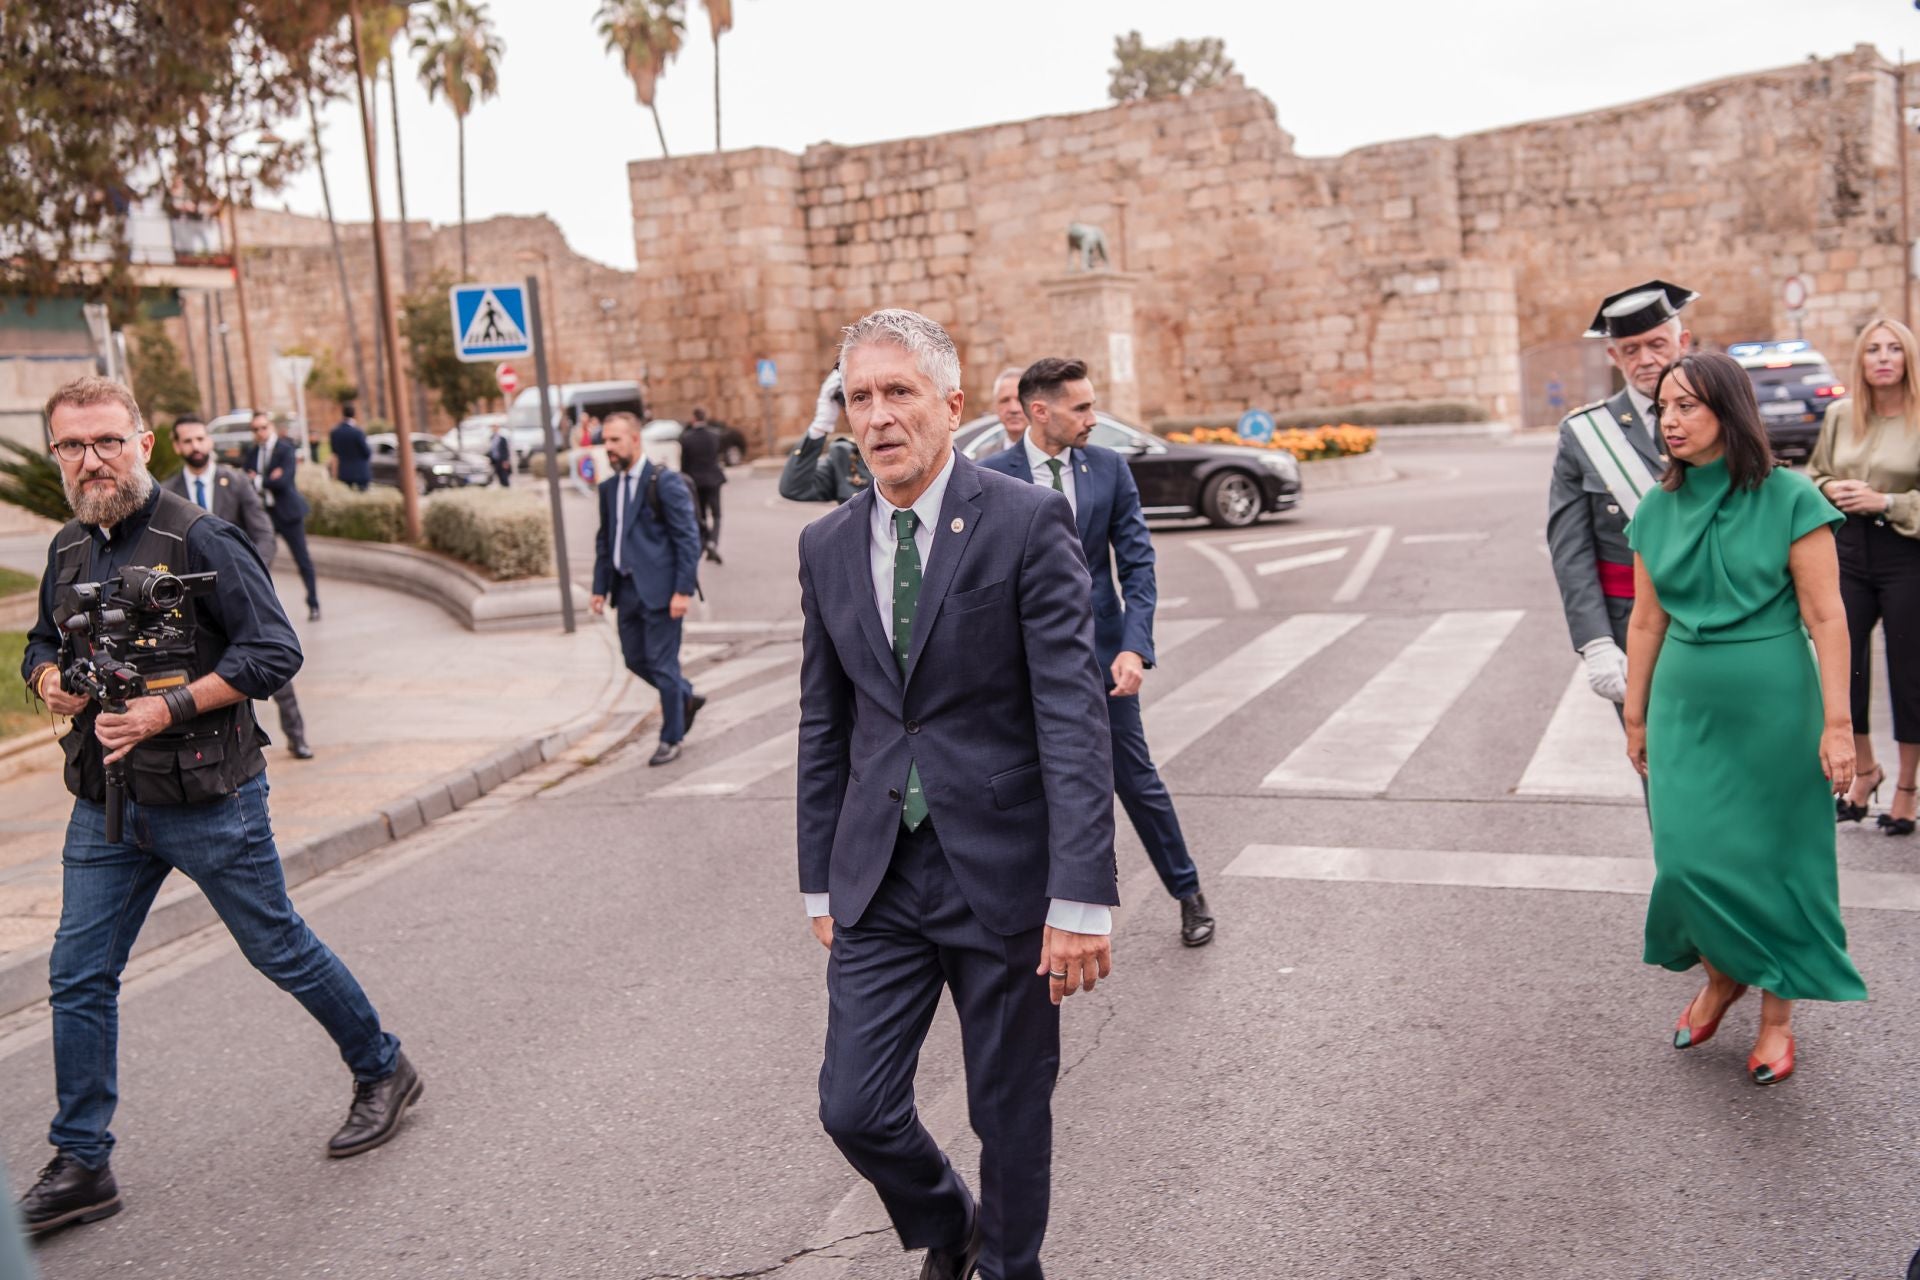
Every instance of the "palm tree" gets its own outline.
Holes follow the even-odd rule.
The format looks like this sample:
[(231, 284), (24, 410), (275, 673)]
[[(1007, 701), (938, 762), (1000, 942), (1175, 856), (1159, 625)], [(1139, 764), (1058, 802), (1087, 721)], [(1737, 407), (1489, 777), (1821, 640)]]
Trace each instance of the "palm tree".
[(602, 0), (596, 25), (608, 51), (620, 54), (639, 101), (651, 111), (663, 156), (670, 155), (657, 109), (656, 92), (658, 78), (683, 45), (684, 25), (675, 0)]
[(704, 0), (710, 23), (714, 52), (715, 149), (717, 154), (721, 149), (720, 37), (733, 26), (732, 0)]
[(421, 58), (420, 77), (430, 99), (443, 95), (455, 113), (458, 133), (461, 276), (469, 279), (465, 173), (464, 120), (475, 104), (498, 94), (498, 63), (505, 51), (487, 16), (487, 6), (474, 0), (433, 0), (421, 31), (412, 37), (411, 48)]
[(368, 382), (353, 306), (350, 286), (326, 173), (319, 121), (311, 87), (305, 92), (312, 130), (314, 154), (338, 277), (352, 362), (358, 393), (364, 395), (376, 388)]

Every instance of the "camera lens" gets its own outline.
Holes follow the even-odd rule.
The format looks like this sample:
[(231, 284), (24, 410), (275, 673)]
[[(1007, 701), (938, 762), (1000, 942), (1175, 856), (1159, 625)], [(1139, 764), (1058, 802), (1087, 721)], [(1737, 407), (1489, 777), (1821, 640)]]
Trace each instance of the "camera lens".
[(152, 607), (162, 610), (170, 610), (178, 607), (185, 600), (185, 588), (178, 578), (171, 574), (155, 574), (149, 581), (147, 589), (148, 599)]

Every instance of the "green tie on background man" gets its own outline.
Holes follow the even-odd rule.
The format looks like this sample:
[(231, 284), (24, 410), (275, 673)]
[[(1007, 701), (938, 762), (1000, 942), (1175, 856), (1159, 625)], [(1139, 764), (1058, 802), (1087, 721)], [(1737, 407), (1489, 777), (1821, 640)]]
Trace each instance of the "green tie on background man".
[(1050, 469), (1052, 474), (1051, 487), (1057, 492), (1064, 494), (1064, 488), (1062, 480), (1062, 463), (1057, 457), (1047, 460), (1047, 465)]
[[(904, 681), (911, 649), (912, 628), (922, 581), (922, 567), (914, 535), (918, 518), (911, 509), (894, 512), (893, 519), (896, 532), (896, 551), (894, 560), (893, 627), (894, 652)], [(916, 831), (929, 814), (915, 762), (910, 768), (901, 819), (909, 831)]]

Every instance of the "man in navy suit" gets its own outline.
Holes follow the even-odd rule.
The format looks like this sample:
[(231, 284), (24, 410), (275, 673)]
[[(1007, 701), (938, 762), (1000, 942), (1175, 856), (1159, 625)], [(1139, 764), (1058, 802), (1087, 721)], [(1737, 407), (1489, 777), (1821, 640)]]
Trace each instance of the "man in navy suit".
[(320, 620), (315, 569), (307, 546), (304, 522), (310, 508), (295, 483), (300, 453), (291, 441), (276, 434), (270, 417), (263, 412), (254, 412), (250, 424), (256, 446), (245, 455), (246, 468), (265, 505), (276, 535), (290, 549), (305, 588), (309, 622)]
[[(1059, 1002), (1110, 974), (1111, 907), (1117, 903), (1108, 737), (1087, 730), (1105, 722), (1087, 570), (1065, 498), (983, 470), (955, 453), (949, 437), (961, 419), (960, 362), (940, 325), (909, 310), (881, 310), (846, 329), (841, 355), (848, 420), (876, 482), (800, 535), (803, 649), (797, 824), (800, 887), (818, 940), (829, 949), (827, 1044), (820, 1079), (822, 1125), (857, 1171), (875, 1186), (905, 1249), (926, 1249), (922, 1280), (1040, 1280), (1052, 1151), (1051, 1098), (1059, 1067)], [(916, 1063), (944, 985), (960, 1018), (972, 1126), (983, 1146), (978, 1201), (920, 1122), (912, 1099)]]
[(610, 601), (615, 610), (624, 659), (630, 671), (660, 692), (662, 725), (659, 743), (648, 764), (667, 765), (679, 757), (683, 738), (704, 702), (681, 673), (679, 656), (684, 618), (696, 593), (701, 540), (691, 495), (681, 475), (643, 458), (640, 424), (633, 414), (621, 412), (607, 417), (601, 436), (614, 474), (599, 486), (600, 523), (597, 533), (591, 609), (600, 615)]
[(1074, 509), (1078, 538), (1091, 572), (1096, 648), (1108, 685), (1107, 705), (1116, 791), (1168, 893), (1180, 904), (1182, 943), (1193, 948), (1212, 941), (1215, 925), (1168, 792), (1148, 752), (1138, 695), (1145, 671), (1154, 665), (1153, 621), (1157, 598), (1154, 552), (1127, 460), (1115, 451), (1087, 444), (1095, 423), (1095, 393), (1083, 361), (1050, 357), (1034, 363), (1019, 377), (1018, 400), (1029, 424), (1023, 440), (981, 464), (1025, 482), (1062, 492)]

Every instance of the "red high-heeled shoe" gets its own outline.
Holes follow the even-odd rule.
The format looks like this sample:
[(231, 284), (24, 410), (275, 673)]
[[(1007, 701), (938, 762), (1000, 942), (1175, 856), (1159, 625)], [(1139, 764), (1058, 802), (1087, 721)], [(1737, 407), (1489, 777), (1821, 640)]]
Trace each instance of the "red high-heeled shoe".
[(1674, 1048), (1683, 1050), (1704, 1044), (1715, 1034), (1726, 1013), (1748, 990), (1747, 984), (1738, 984), (1734, 993), (1713, 1021), (1698, 1028), (1692, 1027), (1688, 1021), (1694, 1001), (1690, 1000), (1677, 1021), (1674, 1030)]
[(1765, 1086), (1776, 1084), (1786, 1079), (1794, 1072), (1796, 1063), (1796, 1043), (1790, 1032), (1786, 1051), (1782, 1057), (1771, 1063), (1763, 1062), (1756, 1053), (1749, 1054), (1747, 1069), (1751, 1079), (1756, 1085)]

